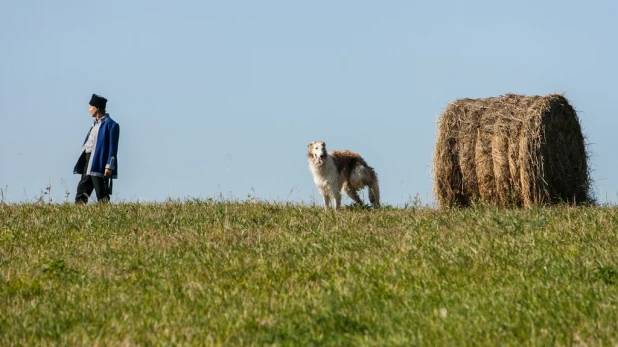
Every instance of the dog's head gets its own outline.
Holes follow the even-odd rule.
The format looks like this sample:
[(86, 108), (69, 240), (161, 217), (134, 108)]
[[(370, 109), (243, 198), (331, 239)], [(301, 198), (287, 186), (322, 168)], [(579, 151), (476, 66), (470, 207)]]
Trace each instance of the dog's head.
[(322, 165), (324, 162), (327, 156), (327, 152), (325, 142), (311, 142), (308, 146), (308, 153), (307, 155), (309, 159), (314, 161), (313, 162), (317, 165)]

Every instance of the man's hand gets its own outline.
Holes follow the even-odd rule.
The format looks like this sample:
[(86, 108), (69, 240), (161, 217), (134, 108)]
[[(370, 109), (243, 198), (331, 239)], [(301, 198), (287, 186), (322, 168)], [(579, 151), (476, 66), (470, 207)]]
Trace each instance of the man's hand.
[(105, 169), (104, 176), (107, 177), (111, 176), (112, 174), (112, 170), (110, 169)]

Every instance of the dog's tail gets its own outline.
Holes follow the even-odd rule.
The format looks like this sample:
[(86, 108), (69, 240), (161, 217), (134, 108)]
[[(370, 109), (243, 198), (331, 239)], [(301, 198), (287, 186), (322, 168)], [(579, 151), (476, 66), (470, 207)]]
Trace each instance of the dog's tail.
[(379, 208), (380, 206), (380, 196), (379, 183), (378, 179), (377, 174), (373, 168), (372, 167), (368, 167), (368, 171), (370, 172), (371, 177), (371, 181), (369, 185), (369, 198), (371, 205), (372, 203), (373, 208)]

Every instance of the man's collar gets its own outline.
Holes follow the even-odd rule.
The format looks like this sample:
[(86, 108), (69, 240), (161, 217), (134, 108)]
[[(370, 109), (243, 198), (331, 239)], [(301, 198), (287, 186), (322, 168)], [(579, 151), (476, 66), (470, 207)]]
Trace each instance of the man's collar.
[(104, 116), (99, 119), (100, 118), (95, 118), (94, 124), (95, 122), (95, 124), (99, 122), (103, 122), (109, 118), (109, 114), (107, 112)]

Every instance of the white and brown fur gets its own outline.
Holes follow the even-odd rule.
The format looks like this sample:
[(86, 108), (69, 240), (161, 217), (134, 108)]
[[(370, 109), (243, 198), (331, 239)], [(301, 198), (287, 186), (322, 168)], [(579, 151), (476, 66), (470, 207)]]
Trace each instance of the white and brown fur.
[(380, 197), (378, 179), (376, 172), (359, 154), (348, 150), (338, 150), (327, 152), (325, 142), (311, 142), (308, 146), (308, 151), (307, 155), (310, 169), (314, 179), (315, 184), (324, 200), (324, 208), (329, 210), (332, 198), (335, 200), (335, 209), (339, 209), (341, 205), (341, 193), (344, 192), (358, 205), (364, 205), (357, 192), (365, 187), (369, 188), (369, 199), (374, 209), (380, 207), (379, 201)]

